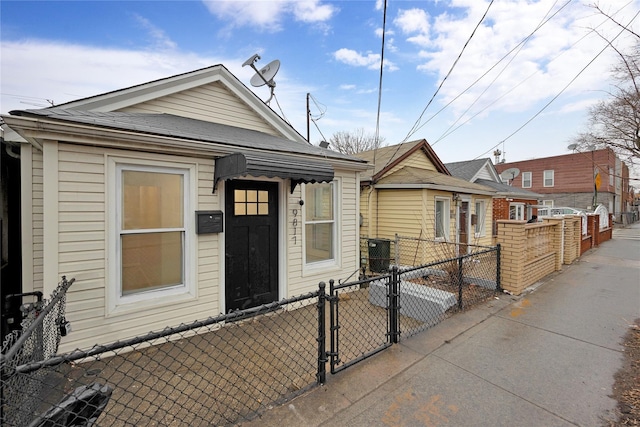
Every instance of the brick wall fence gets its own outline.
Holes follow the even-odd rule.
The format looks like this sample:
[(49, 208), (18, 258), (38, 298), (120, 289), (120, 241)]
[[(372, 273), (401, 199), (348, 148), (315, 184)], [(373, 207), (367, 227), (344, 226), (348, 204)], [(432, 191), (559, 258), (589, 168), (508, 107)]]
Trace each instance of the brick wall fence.
[(504, 220), (497, 220), (497, 233), (495, 237), (495, 243), (501, 245), (501, 262), (500, 266), (501, 284), (503, 289), (515, 295), (521, 294), (525, 289), (554, 271), (560, 271), (563, 264), (571, 264), (585, 251), (611, 238), (612, 234), (612, 218), (609, 214), (609, 227), (603, 230), (599, 229), (599, 215), (587, 215), (587, 225), (588, 235), (582, 236), (581, 216), (568, 216), (553, 218), (544, 218), (543, 222), (529, 224), (524, 221)]

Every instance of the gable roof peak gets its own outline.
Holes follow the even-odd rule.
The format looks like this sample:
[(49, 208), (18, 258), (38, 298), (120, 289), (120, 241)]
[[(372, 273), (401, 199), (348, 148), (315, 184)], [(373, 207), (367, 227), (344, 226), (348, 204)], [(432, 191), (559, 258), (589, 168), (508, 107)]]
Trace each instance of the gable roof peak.
[(371, 150), (355, 154), (359, 158), (366, 160), (374, 165), (374, 169), (371, 176), (367, 177), (363, 176), (362, 179), (366, 181), (370, 179), (375, 181), (415, 152), (422, 151), (432, 163), (438, 172), (447, 175), (451, 175), (447, 169), (430, 145), (424, 138), (419, 140), (405, 142), (398, 144), (381, 147)]

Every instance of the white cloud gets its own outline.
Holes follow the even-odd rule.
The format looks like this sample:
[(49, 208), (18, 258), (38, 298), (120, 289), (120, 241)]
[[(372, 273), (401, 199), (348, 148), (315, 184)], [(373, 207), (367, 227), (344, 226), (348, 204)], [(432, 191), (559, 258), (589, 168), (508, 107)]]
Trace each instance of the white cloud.
[(409, 42), (417, 44), (420, 46), (429, 46), (429, 34), (430, 28), (429, 15), (425, 10), (414, 8), (415, 9), (404, 10), (400, 10), (397, 17), (392, 22), (405, 34), (413, 34), (408, 39)]
[[(471, 106), (471, 113), (484, 109), (512, 112), (534, 107), (540, 102), (549, 100), (561, 92), (598, 53), (607, 43), (589, 30), (607, 20), (586, 5), (589, 0), (567, 6), (535, 32), (531, 38), (496, 66), (498, 62), (539, 26), (541, 22), (566, 3), (543, 0), (535, 2), (520, 0), (504, 0), (492, 6), (484, 22), (478, 29), (439, 94), (443, 104), (459, 97), (452, 105), (456, 114), (460, 114)], [(441, 81), (453, 65), (475, 27), (487, 8), (487, 3), (474, 0), (453, 0), (450, 5), (460, 9), (455, 15), (449, 12), (433, 17), (429, 32), (423, 30), (429, 17), (415, 9), (401, 12), (393, 22), (407, 37), (404, 41), (422, 48), (414, 57), (423, 58), (417, 69), (436, 74)], [(607, 76), (609, 67), (616, 59), (612, 52), (608, 52), (590, 66), (562, 95), (562, 99), (584, 96), (591, 89), (601, 87)], [(607, 22), (599, 28), (611, 37), (616, 33), (614, 23)], [(619, 10), (628, 0), (611, 0), (612, 9)], [(476, 86), (462, 94), (466, 88), (495, 66)], [(629, 43), (620, 39), (615, 43)]]
[(2, 57), (2, 74), (0, 112), (5, 113), (14, 109), (25, 109), (46, 106), (46, 98), (57, 104), (138, 84), (211, 65), (217, 63), (211, 59), (197, 56), (193, 54), (170, 51), (156, 53), (141, 51), (103, 48), (36, 40), (28, 40), (17, 42), (2, 42), (0, 46)]
[(363, 55), (353, 50), (345, 48), (342, 48), (335, 52), (334, 53), (334, 58), (339, 61), (349, 65), (362, 67), (362, 66), (370, 68), (378, 66), (380, 61), (380, 54), (368, 53)]
[(319, 0), (308, 0), (304, 1), (292, 0), (260, 0), (246, 1), (224, 0), (202, 0), (211, 14), (227, 22), (230, 27), (237, 27), (250, 26), (262, 31), (274, 32), (282, 30), (282, 22), (287, 15), (291, 15), (297, 21), (320, 24), (326, 22), (336, 13), (337, 9), (329, 4), (324, 4)]
[[(381, 55), (373, 53), (361, 54), (351, 49), (342, 48), (333, 53), (334, 58), (338, 61), (352, 66), (361, 67), (365, 67), (369, 69), (379, 69), (380, 65)], [(399, 68), (392, 62), (385, 59), (384, 66), (390, 71), (394, 71)]]
[(148, 33), (154, 42), (154, 47), (160, 49), (174, 49), (177, 47), (176, 43), (169, 38), (162, 29), (158, 28), (147, 19), (137, 14), (133, 16), (138, 22)]

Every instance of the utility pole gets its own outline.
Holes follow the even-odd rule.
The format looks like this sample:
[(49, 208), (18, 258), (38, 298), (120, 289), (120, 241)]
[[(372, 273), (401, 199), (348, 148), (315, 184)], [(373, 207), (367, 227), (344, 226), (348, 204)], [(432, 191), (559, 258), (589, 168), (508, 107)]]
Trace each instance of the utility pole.
[(307, 128), (307, 140), (310, 144), (310, 109), (309, 105), (310, 93), (307, 93), (306, 98), (306, 108)]

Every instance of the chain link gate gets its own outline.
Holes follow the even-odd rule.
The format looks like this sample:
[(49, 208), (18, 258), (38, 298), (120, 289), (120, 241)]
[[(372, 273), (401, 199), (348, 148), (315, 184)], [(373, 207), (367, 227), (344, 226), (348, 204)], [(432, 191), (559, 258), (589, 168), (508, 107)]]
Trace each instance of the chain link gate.
[[(398, 323), (393, 318), (393, 311), (384, 307), (394, 306), (389, 304), (389, 299), (394, 297), (391, 289), (392, 275), (384, 275), (373, 278), (335, 285), (334, 280), (330, 281), (329, 295), (327, 298), (330, 302), (330, 351), (331, 373), (334, 374), (387, 348), (397, 341), (397, 333), (392, 326)], [(376, 292), (371, 292), (370, 288), (375, 285)]]

